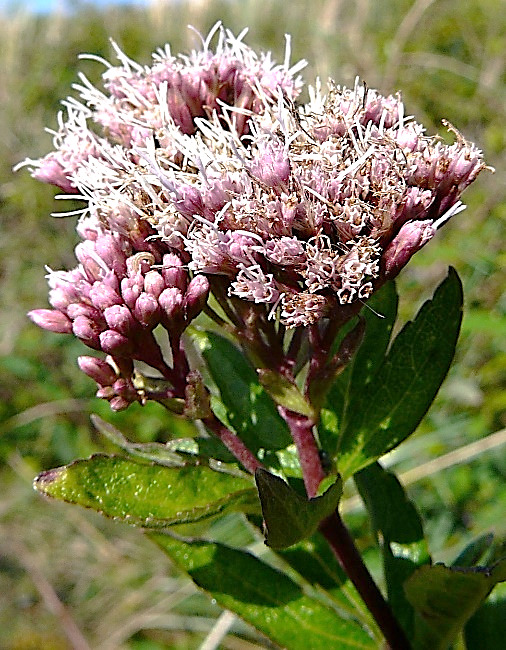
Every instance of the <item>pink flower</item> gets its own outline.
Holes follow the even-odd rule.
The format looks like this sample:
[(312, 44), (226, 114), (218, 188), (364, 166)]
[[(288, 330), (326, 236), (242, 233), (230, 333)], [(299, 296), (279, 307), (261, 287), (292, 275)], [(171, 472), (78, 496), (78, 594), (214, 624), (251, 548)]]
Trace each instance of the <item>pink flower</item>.
[[(365, 300), (386, 277), (393, 277), (448, 216), (458, 211), (460, 194), (484, 166), (480, 152), (458, 136), (454, 145), (443, 145), (436, 139), (421, 137), (423, 127), (403, 119), (404, 109), (399, 97), (384, 97), (357, 84), (352, 91), (330, 85), (326, 97), (316, 92), (310, 105), (298, 109), (280, 94), (277, 106), (268, 105), (249, 119), (251, 135), (241, 140), (239, 131), (233, 136), (217, 121), (201, 125), (199, 137), (182, 136), (174, 129), (172, 137), (191, 162), (188, 170), (165, 172), (157, 166), (163, 194), (172, 207), (167, 219), (163, 215), (155, 225), (162, 237), (172, 242), (171, 228), (177, 214), (189, 224), (181, 234), (182, 250), (189, 254), (189, 269), (218, 277), (230, 296), (274, 308), (281, 304), (280, 319), (287, 326), (309, 325), (328, 313), (328, 305), (334, 302), (343, 305)], [(229, 201), (211, 205), (206, 198), (209, 187), (215, 195), (227, 196)], [(415, 237), (416, 225), (419, 221), (424, 223), (422, 236)]]
[(68, 194), (75, 194), (80, 193), (74, 181), (73, 176), (83, 161), (87, 161), (90, 157), (99, 156), (101, 147), (99, 140), (86, 126), (86, 119), (83, 113), (69, 107), (67, 120), (65, 123), (61, 114), (59, 116), (59, 131), (54, 133), (54, 141), (55, 151), (51, 152), (39, 160), (28, 159), (19, 165), (15, 169), (21, 166), (31, 166), (33, 177), (43, 182), (55, 185)]
[[(120, 65), (108, 67), (103, 76), (104, 91), (85, 83), (78, 87), (82, 108), (74, 101), (68, 101), (68, 118), (54, 138), (56, 150), (39, 161), (32, 161), (35, 175), (81, 196), (87, 205), (77, 229), (83, 240), (76, 248), (77, 269), (50, 273), (50, 310), (35, 310), (30, 317), (51, 331), (72, 332), (92, 348), (111, 354), (125, 382), (134, 370), (121, 365), (133, 359), (148, 363), (163, 375), (174, 379), (152, 332), (160, 325), (168, 331), (173, 357), (178, 359), (181, 333), (204, 308), (211, 288), (228, 318), (238, 324), (250, 308), (293, 328), (312, 325), (342, 308), (365, 301), (386, 279), (394, 277), (446, 220), (461, 210), (460, 195), (485, 166), (480, 152), (449, 125), (457, 138), (451, 146), (424, 135), (424, 128), (406, 115), (400, 96), (385, 96), (357, 82), (352, 90), (331, 84), (310, 90), (311, 102), (300, 106), (293, 104), (302, 87), (297, 74), (302, 65), (274, 65), (269, 54), (258, 54), (218, 25), (197, 52), (175, 57), (167, 49), (156, 53), (151, 66), (135, 65), (115, 45)], [(89, 119), (103, 127), (105, 138), (88, 130)]]
[[(280, 88), (287, 97), (294, 99), (299, 94), (302, 84), (296, 73), (306, 64), (302, 61), (291, 68), (286, 65), (274, 65), (269, 54), (258, 55), (230, 32), (217, 25), (206, 40), (202, 50), (193, 52), (188, 56), (172, 56), (168, 49), (155, 53), (152, 67), (135, 65), (115, 46), (122, 66), (109, 66), (103, 77), (106, 94), (84, 85), (79, 89), (85, 102), (95, 107), (95, 120), (104, 127), (114, 140), (126, 146), (142, 145), (154, 131), (162, 147), (171, 149), (173, 144), (163, 131), (167, 114), (183, 134), (192, 135), (198, 130), (196, 120), (200, 118), (211, 119), (216, 112), (224, 125), (233, 122), (236, 130), (241, 134), (248, 132), (248, 114), (265, 111), (265, 99), (274, 101)], [(211, 50), (210, 43), (215, 32), (218, 36), (215, 51)]]

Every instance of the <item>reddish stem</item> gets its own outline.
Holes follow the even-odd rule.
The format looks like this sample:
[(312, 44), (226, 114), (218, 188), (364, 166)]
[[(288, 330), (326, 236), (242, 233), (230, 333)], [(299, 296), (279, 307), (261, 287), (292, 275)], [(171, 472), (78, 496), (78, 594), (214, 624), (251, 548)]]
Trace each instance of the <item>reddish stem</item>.
[[(411, 646), (399, 624), (364, 563), (347, 529), (337, 511), (332, 515), (320, 523), (320, 530), (327, 540), (343, 569), (355, 587), (383, 633), (392, 650), (409, 650)], [(325, 474), (322, 466), (318, 448), (313, 432), (314, 420), (278, 405), (278, 410), (289, 426), (298, 454), (308, 498), (314, 497)], [(315, 327), (310, 332), (310, 340), (313, 348), (307, 383), (308, 393), (312, 381), (321, 374), (328, 360), (333, 340), (340, 326), (359, 312), (359, 308), (353, 306), (346, 309), (331, 323), (323, 334)], [(333, 363), (345, 365), (359, 345), (364, 326), (360, 324), (344, 339)]]
[(319, 485), (325, 476), (321, 463), (319, 452), (313, 433), (314, 421), (310, 418), (301, 414), (291, 411), (282, 406), (278, 406), (278, 410), (283, 418), (287, 423), (290, 429), (292, 437), (296, 446), (302, 471), (305, 486), (308, 497), (311, 498), (316, 495)]
[(320, 530), (327, 540), (343, 569), (355, 587), (377, 623), (392, 650), (410, 650), (411, 646), (407, 638), (365, 565), (347, 529), (337, 511), (320, 524)]
[(205, 425), (226, 447), (243, 466), (246, 470), (252, 474), (259, 468), (263, 468), (262, 464), (250, 450), (245, 445), (239, 437), (219, 422), (219, 420), (213, 415), (202, 420)]
[[(337, 511), (320, 524), (320, 530), (327, 540), (343, 569), (355, 587), (374, 618), (389, 644), (392, 650), (410, 650), (410, 645), (403, 631), (365, 565), (347, 529)], [(316, 495), (319, 484), (325, 475), (322, 467), (317, 445), (312, 431), (313, 423), (310, 419), (302, 415), (290, 411), (282, 407), (278, 407), (281, 414), (289, 425), (298, 453), (307, 494), (310, 499)]]
[(180, 336), (170, 336), (170, 342), (172, 355), (173, 373), (173, 384), (175, 392), (178, 396), (183, 397), (185, 393), (185, 389), (187, 384), (187, 378), (189, 371), (189, 366), (186, 354)]

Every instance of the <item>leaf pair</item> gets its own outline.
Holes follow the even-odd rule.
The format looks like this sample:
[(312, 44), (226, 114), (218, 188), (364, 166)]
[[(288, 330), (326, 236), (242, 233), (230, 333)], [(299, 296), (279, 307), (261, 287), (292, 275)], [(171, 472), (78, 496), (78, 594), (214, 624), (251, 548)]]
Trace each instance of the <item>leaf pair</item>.
[[(250, 477), (218, 471), (206, 465), (171, 466), (145, 463), (116, 456), (97, 455), (40, 474), (35, 483), (36, 488), (45, 495), (96, 510), (107, 516), (150, 529), (149, 535), (198, 585), (210, 593), (220, 605), (234, 612), (280, 645), (295, 650), (310, 648), (325, 650), (329, 647), (374, 649), (377, 645), (357, 621), (349, 618), (359, 615), (368, 620), (367, 612), (355, 612), (355, 604), (361, 604), (352, 588), (342, 593), (341, 588), (346, 579), (339, 571), (335, 558), (327, 557), (323, 564), (317, 559), (329, 552), (320, 538), (320, 550), (304, 549), (301, 567), (314, 577), (315, 584), (333, 585), (335, 593), (326, 599), (310, 594), (291, 578), (250, 553), (213, 541), (184, 539), (168, 534), (172, 530), (180, 534), (182, 524), (198, 524), (217, 516), (239, 511), (256, 515), (260, 514), (258, 496)], [(263, 503), (270, 518), (273, 508), (282, 517), (269, 533), (272, 546), (285, 545), (281, 531), (294, 525), (289, 513), (278, 512), (285, 492), (278, 482), (288, 491), (293, 492), (281, 479), (260, 470), (257, 480), (262, 486), (264, 496), (272, 489), (274, 504), (267, 495)], [(325, 494), (310, 501), (299, 496), (298, 507), (305, 510), (305, 526), (287, 541), (294, 542), (314, 531), (320, 520), (334, 509), (341, 492), (341, 486), (338, 481)], [(293, 552), (287, 559), (295, 569), (300, 563)], [(344, 619), (336, 613), (336, 607), (347, 615)]]
[[(66, 466), (42, 472), (35, 480), (35, 489), (48, 496), (96, 510), (109, 517), (116, 518), (141, 527), (158, 529), (178, 525), (198, 522), (231, 512), (242, 512), (246, 514), (260, 514), (258, 495), (251, 478), (238, 472), (218, 471), (206, 465), (171, 466), (138, 462), (132, 459), (98, 454), (87, 459), (76, 461)], [(262, 510), (267, 527), (267, 544), (274, 548), (285, 548), (311, 536), (316, 530), (321, 520), (331, 514), (337, 506), (342, 490), (341, 481), (337, 481), (321, 496), (309, 500), (299, 495), (280, 478), (264, 470), (257, 470), (256, 477)]]
[[(108, 516), (151, 529), (150, 537), (183, 569), (222, 606), (233, 611), (277, 643), (295, 650), (310, 648), (378, 648), (378, 631), (319, 533), (278, 554), (306, 581), (321, 592), (323, 597), (312, 596), (291, 578), (248, 552), (231, 548), (219, 542), (177, 539), (165, 533), (182, 524), (198, 523), (223, 514), (240, 511), (258, 515), (258, 498), (250, 478), (214, 470), (204, 465), (177, 467), (148, 464), (113, 456), (96, 455), (88, 459), (42, 473), (36, 481), (36, 488), (46, 495), (94, 509)], [(450, 569), (440, 565), (415, 568), (427, 557), (416, 513), (392, 478), (373, 467), (360, 473), (359, 485), (372, 514), (375, 528), (403, 552), (389, 559), (404, 559), (411, 575), (405, 583), (405, 600), (399, 597), (400, 575), (403, 583), (406, 576), (392, 562), (387, 582), (396, 614), (409, 626), (406, 611), (414, 614), (413, 648), (433, 650), (446, 648), (498, 581), (506, 579), (506, 560), (488, 569)], [(300, 497), (300, 506), (306, 526), (288, 541), (280, 531), (283, 523), (289, 529), (293, 522), (286, 512), (280, 512), (285, 487), (273, 486), (272, 480), (286, 483), (266, 472), (260, 472), (261, 493), (274, 495), (274, 505), (264, 498), (264, 515), (276, 511), (278, 526), (268, 531), (272, 547), (283, 546), (311, 532), (319, 520), (332, 510), (340, 494), (340, 482), (336, 483), (321, 497), (308, 501)], [(376, 641), (351, 617), (360, 619), (369, 629)], [(389, 507), (395, 514), (384, 513)]]

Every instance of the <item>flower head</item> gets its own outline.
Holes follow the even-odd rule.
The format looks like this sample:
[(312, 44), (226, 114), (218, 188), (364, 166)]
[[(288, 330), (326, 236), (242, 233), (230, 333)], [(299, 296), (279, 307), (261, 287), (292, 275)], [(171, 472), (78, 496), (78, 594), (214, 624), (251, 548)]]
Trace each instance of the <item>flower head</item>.
[(381, 282), (396, 275), (415, 251), (427, 242), (441, 223), (461, 209), (459, 196), (484, 166), (480, 152), (457, 134), (457, 141), (450, 146), (425, 136), (421, 125), (404, 118), (404, 107), (399, 97), (385, 97), (356, 83), (354, 90), (329, 85), (326, 96), (317, 88), (309, 104), (298, 108), (280, 90), (277, 104), (250, 116), (248, 137), (224, 127), (219, 120), (199, 123), (199, 132), (189, 137), (174, 127), (170, 138), (188, 158), (184, 169), (171, 169), (161, 149), (146, 156), (149, 172), (139, 169), (138, 183), (147, 183), (148, 173), (155, 172), (163, 188), (162, 193), (171, 208), (153, 219), (153, 226), (169, 244), (179, 223), (180, 248), (190, 256), (189, 269), (223, 277), (230, 295), (272, 307), (279, 304), (281, 321), (288, 326), (313, 324), (337, 306), (365, 300)]
[[(310, 103), (295, 105), (302, 85), (297, 74), (305, 62), (289, 67), (289, 39), (284, 65), (275, 65), (268, 54), (258, 54), (218, 24), (197, 52), (173, 57), (168, 47), (154, 54), (152, 65), (144, 67), (130, 60), (115, 46), (120, 66), (107, 65), (100, 91), (81, 76), (80, 99), (66, 101), (68, 117), (54, 137), (55, 150), (38, 161), (28, 161), (36, 178), (56, 185), (86, 202), (77, 229), (83, 241), (76, 248), (77, 268), (49, 273), (51, 309), (33, 310), (30, 315), (39, 326), (55, 332), (72, 333), (89, 347), (107, 354), (107, 361), (83, 356), (80, 367), (99, 384), (99, 393), (117, 409), (143, 398), (135, 382), (134, 360), (148, 364), (173, 385), (177, 398), (184, 394), (190, 369), (181, 347), (181, 336), (188, 323), (204, 309), (210, 289), (233, 325), (253, 327), (252, 310), (264, 319), (275, 318), (289, 328), (313, 325), (367, 299), (386, 280), (395, 277), (411, 256), (433, 237), (438, 227), (463, 208), (459, 197), (484, 166), (480, 152), (449, 125), (457, 139), (451, 146), (425, 134), (422, 126), (406, 116), (400, 96), (384, 96), (357, 82), (352, 90), (335, 86), (310, 88)], [(159, 325), (168, 332), (172, 357), (169, 365), (153, 332)]]

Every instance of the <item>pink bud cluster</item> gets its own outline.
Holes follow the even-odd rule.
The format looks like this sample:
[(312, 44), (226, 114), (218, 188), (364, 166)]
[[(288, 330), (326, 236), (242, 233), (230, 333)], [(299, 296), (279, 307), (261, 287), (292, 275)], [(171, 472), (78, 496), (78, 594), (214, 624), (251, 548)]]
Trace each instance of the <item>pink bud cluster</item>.
[(49, 274), (49, 301), (53, 309), (36, 309), (29, 313), (30, 318), (42, 328), (59, 333), (72, 333), (90, 348), (104, 352), (112, 359), (113, 365), (101, 360), (92, 361), (88, 358), (81, 362), (81, 368), (100, 385), (98, 396), (109, 399), (113, 408), (122, 408), (141, 397), (133, 385), (134, 360), (141, 361), (155, 369), (164, 377), (173, 382), (175, 369), (168, 366), (153, 331), (160, 323), (168, 331), (171, 344), (178, 345), (181, 334), (190, 321), (199, 314), (206, 302), (210, 284), (205, 276), (197, 275), (191, 280), (179, 257), (171, 252), (162, 256), (160, 269), (151, 268), (156, 258), (150, 253), (133, 253), (130, 244), (120, 235), (88, 230), (95, 233), (95, 238), (86, 240), (76, 247), (76, 255), (81, 265), (70, 271), (56, 271)]
[(117, 366), (113, 358), (109, 356), (105, 360), (90, 356), (80, 356), (78, 359), (79, 368), (87, 375), (97, 383), (98, 389), (96, 395), (100, 398), (108, 400), (112, 410), (117, 411), (126, 409), (131, 403), (142, 400), (142, 394), (137, 389), (133, 381), (133, 364), (129, 363), (123, 363), (121, 368)]

